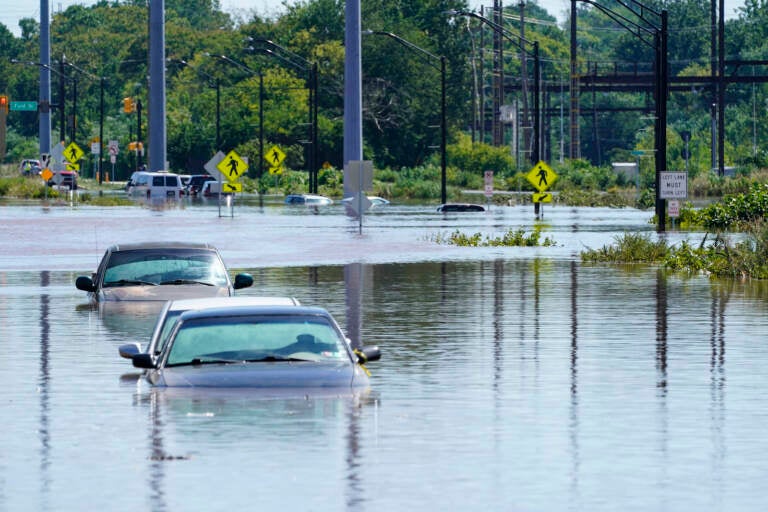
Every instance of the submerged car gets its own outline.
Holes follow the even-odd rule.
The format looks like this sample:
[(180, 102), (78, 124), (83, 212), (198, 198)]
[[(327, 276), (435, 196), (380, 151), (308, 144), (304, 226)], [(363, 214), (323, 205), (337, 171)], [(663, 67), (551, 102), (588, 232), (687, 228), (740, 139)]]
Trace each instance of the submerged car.
[(485, 207), (481, 205), (477, 204), (467, 203), (446, 203), (438, 206), (437, 211), (445, 213), (450, 212), (485, 212)]
[[(144, 352), (155, 358), (160, 354), (176, 321), (182, 313), (192, 310), (197, 310), (215, 307), (279, 305), (286, 306), (297, 306), (301, 304), (297, 299), (288, 297), (234, 296), (232, 297), (218, 297), (172, 300), (167, 301), (160, 312), (155, 323), (149, 344)], [(121, 357), (131, 359), (135, 355), (142, 352), (141, 343), (130, 343), (119, 346), (118, 351)]]
[(242, 387), (265, 388), (326, 388), (349, 389), (369, 386), (368, 370), (362, 365), (381, 358), (380, 348), (374, 346), (353, 350), (350, 343), (330, 313), (323, 308), (300, 306), (235, 306), (187, 311), (181, 314), (175, 323), (166, 343), (157, 358), (147, 352), (134, 355), (132, 359), (134, 367), (147, 369), (146, 378), (153, 386), (170, 387)]
[(333, 200), (324, 196), (313, 194), (291, 194), (287, 196), (286, 195), (285, 204), (290, 205), (322, 206), (333, 204)]
[(90, 299), (97, 302), (112, 301), (165, 301), (170, 299), (227, 296), (233, 295), (234, 291), (253, 285), (252, 275), (245, 273), (237, 274), (232, 281), (217, 249), (207, 243), (151, 242), (113, 245), (107, 249), (96, 271), (90, 276), (81, 276), (76, 279), (76, 288), (88, 292)]

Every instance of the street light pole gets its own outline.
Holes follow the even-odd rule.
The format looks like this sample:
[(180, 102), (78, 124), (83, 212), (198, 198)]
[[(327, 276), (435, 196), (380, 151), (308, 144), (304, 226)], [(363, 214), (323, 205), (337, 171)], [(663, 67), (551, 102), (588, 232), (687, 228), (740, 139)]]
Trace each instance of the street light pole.
[(259, 51), (264, 54), (272, 56), (301, 71), (307, 73), (309, 132), (309, 149), (307, 157), (307, 164), (309, 179), (309, 193), (318, 193), (318, 164), (317, 160), (318, 150), (318, 78), (317, 62), (312, 62), (280, 45), (270, 40), (258, 38), (248, 37), (248, 41), (267, 45), (285, 54), (282, 55), (268, 48), (250, 46), (245, 50), (252, 51)]
[(361, 34), (370, 35), (380, 35), (392, 38), (405, 47), (420, 53), (428, 57), (425, 61), (431, 66), (435, 67), (429, 59), (438, 60), (439, 64), (438, 69), (441, 75), (441, 143), (440, 147), (441, 155), (441, 204), (447, 203), (447, 160), (446, 156), (447, 142), (446, 96), (446, 59), (444, 55), (438, 56), (395, 34), (390, 32), (383, 31), (363, 30)]
[[(497, 33), (501, 35), (521, 50), (534, 58), (534, 117), (533, 122), (534, 140), (531, 150), (531, 163), (536, 163), (540, 160), (541, 136), (540, 117), (541, 119), (540, 104), (541, 68), (539, 46), (538, 41), (531, 41), (519, 35), (514, 34), (508, 31), (505, 27), (474, 12), (457, 10), (448, 10), (445, 14), (456, 16), (464, 16), (474, 18), (487, 25)], [(525, 47), (529, 43), (533, 48), (532, 52)]]

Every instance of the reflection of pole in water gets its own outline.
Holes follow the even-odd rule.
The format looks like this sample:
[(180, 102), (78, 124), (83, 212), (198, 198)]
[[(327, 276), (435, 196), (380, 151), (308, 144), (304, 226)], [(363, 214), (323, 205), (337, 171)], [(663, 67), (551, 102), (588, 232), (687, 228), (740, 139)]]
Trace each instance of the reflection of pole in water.
[(346, 295), (346, 304), (347, 308), (346, 315), (347, 322), (346, 333), (350, 340), (353, 348), (361, 348), (362, 308), (363, 280), (363, 265), (359, 263), (351, 263), (344, 266), (344, 275)]
[(346, 502), (348, 510), (364, 510), (364, 498), (365, 494), (361, 480), (360, 470), (362, 463), (360, 449), (360, 430), (359, 419), (361, 415), (355, 412), (350, 410), (347, 415), (349, 422), (349, 427), (347, 439), (347, 452), (346, 456), (347, 474), (346, 480), (348, 488), (346, 492)]
[(667, 401), (667, 388), (668, 376), (667, 372), (668, 326), (668, 301), (666, 276), (663, 269), (657, 269), (656, 278), (656, 365), (658, 376), (657, 388), (659, 389), (658, 396), (659, 411), (658, 416), (660, 420), (659, 433), (660, 446), (658, 451), (663, 456), (662, 468), (657, 477), (659, 482), (668, 482), (669, 478), (666, 473), (668, 466), (666, 462), (668, 451), (668, 431), (669, 415)]
[(504, 260), (494, 260), (494, 274), (493, 278), (494, 290), (493, 324), (494, 332), (493, 351), (494, 371), (493, 386), (495, 390), (498, 390), (502, 374), (502, 361), (503, 357), (502, 342), (504, 337), (502, 328), (504, 317), (504, 299), (503, 295), (504, 289)]
[(661, 390), (662, 394), (666, 394), (667, 382), (667, 347), (668, 325), (667, 313), (668, 308), (667, 299), (667, 290), (666, 277), (662, 269), (657, 269), (656, 290), (656, 366), (658, 373), (658, 378), (657, 387)]
[(152, 510), (163, 511), (167, 509), (165, 501), (164, 486), (165, 475), (163, 470), (166, 466), (166, 458), (163, 439), (163, 424), (160, 411), (158, 393), (152, 392), (149, 396), (149, 419), (150, 433), (149, 438), (150, 446), (149, 469), (148, 473), (149, 477), (149, 487), (151, 491), (150, 498), (152, 505)]
[[(49, 411), (49, 390), (50, 378), (49, 355), (50, 347), (49, 296), (46, 292), (40, 295), (40, 326), (41, 330), (40, 343), (40, 374), (39, 378), (40, 414), (40, 423), (39, 432), (41, 448), (40, 453), (40, 466), (41, 476), (40, 480), (41, 490), (41, 498), (47, 499), (50, 483), (50, 477), (48, 473), (50, 466), (50, 450)], [(40, 275), (40, 286), (44, 289), (50, 285), (50, 271), (42, 271)]]
[[(711, 348), (710, 371), (711, 411), (711, 425), (713, 450), (712, 451), (712, 475), (722, 475), (722, 470), (724, 466), (726, 447), (724, 436), (725, 418), (725, 407), (724, 394), (726, 381), (725, 370), (725, 316), (728, 299), (728, 291), (723, 289), (718, 285), (711, 285), (711, 335), (710, 344)], [(715, 489), (722, 491), (723, 478), (717, 478), (720, 489)]]
[[(574, 498), (578, 497), (578, 479), (580, 472), (580, 454), (578, 438), (579, 428), (578, 403), (578, 365), (577, 367), (578, 358), (578, 266), (576, 262), (572, 261), (570, 267), (571, 273), (571, 291), (570, 295), (571, 303), (571, 357), (570, 361), (571, 373), (571, 383), (570, 390), (571, 394), (570, 409), (570, 426), (569, 431), (571, 446), (572, 457), (571, 490)], [(573, 502), (578, 502), (574, 499)]]

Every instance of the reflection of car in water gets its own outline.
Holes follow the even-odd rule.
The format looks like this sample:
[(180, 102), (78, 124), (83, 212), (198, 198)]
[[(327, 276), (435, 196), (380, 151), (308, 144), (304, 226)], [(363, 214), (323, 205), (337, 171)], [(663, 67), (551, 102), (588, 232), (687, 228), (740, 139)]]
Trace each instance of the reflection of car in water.
[[(238, 306), (273, 305), (299, 305), (299, 301), (293, 298), (283, 297), (237, 296), (235, 297), (218, 297), (172, 300), (166, 302), (156, 319), (155, 326), (145, 352), (156, 358), (161, 352), (176, 321), (181, 314), (187, 311), (215, 307)], [(135, 355), (142, 352), (141, 345), (137, 343), (128, 343), (120, 346), (118, 350), (120, 356), (130, 360)]]
[(351, 389), (369, 386), (368, 371), (363, 365), (367, 362), (379, 360), (381, 354), (378, 347), (364, 347), (354, 351), (334, 319), (325, 309), (301, 306), (235, 306), (186, 311), (178, 318), (160, 354), (155, 358), (150, 353), (140, 353), (133, 356), (133, 366), (148, 369), (147, 379), (152, 385), (175, 387), (245, 387), (268, 388), (330, 388)]
[(333, 205), (333, 200), (324, 196), (312, 194), (291, 194), (286, 196), (285, 203), (287, 205), (297, 205), (318, 206)]
[(78, 289), (88, 292), (91, 299), (98, 302), (107, 301), (162, 301), (179, 298), (229, 296), (234, 294), (234, 290), (252, 286), (253, 278), (248, 274), (237, 274), (233, 283), (217, 249), (209, 244), (169, 242), (151, 242), (145, 243), (113, 245), (107, 249), (96, 271), (90, 276), (79, 276), (75, 284)]

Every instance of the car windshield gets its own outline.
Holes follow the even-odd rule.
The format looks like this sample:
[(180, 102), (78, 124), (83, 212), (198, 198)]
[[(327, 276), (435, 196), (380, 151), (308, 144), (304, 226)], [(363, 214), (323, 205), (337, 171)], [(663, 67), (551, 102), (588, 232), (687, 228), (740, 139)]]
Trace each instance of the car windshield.
[(106, 267), (103, 284), (104, 287), (130, 285), (189, 284), (198, 283), (216, 286), (228, 286), (226, 269), (217, 254), (211, 251), (191, 249), (175, 249), (171, 250), (155, 249), (144, 249), (142, 250), (122, 251), (112, 253)]
[(344, 342), (334, 327), (324, 317), (293, 315), (255, 315), (191, 319), (178, 324), (166, 362), (166, 366), (213, 363), (242, 362), (267, 362), (285, 360), (306, 360), (310, 361), (337, 360), (347, 357)]

